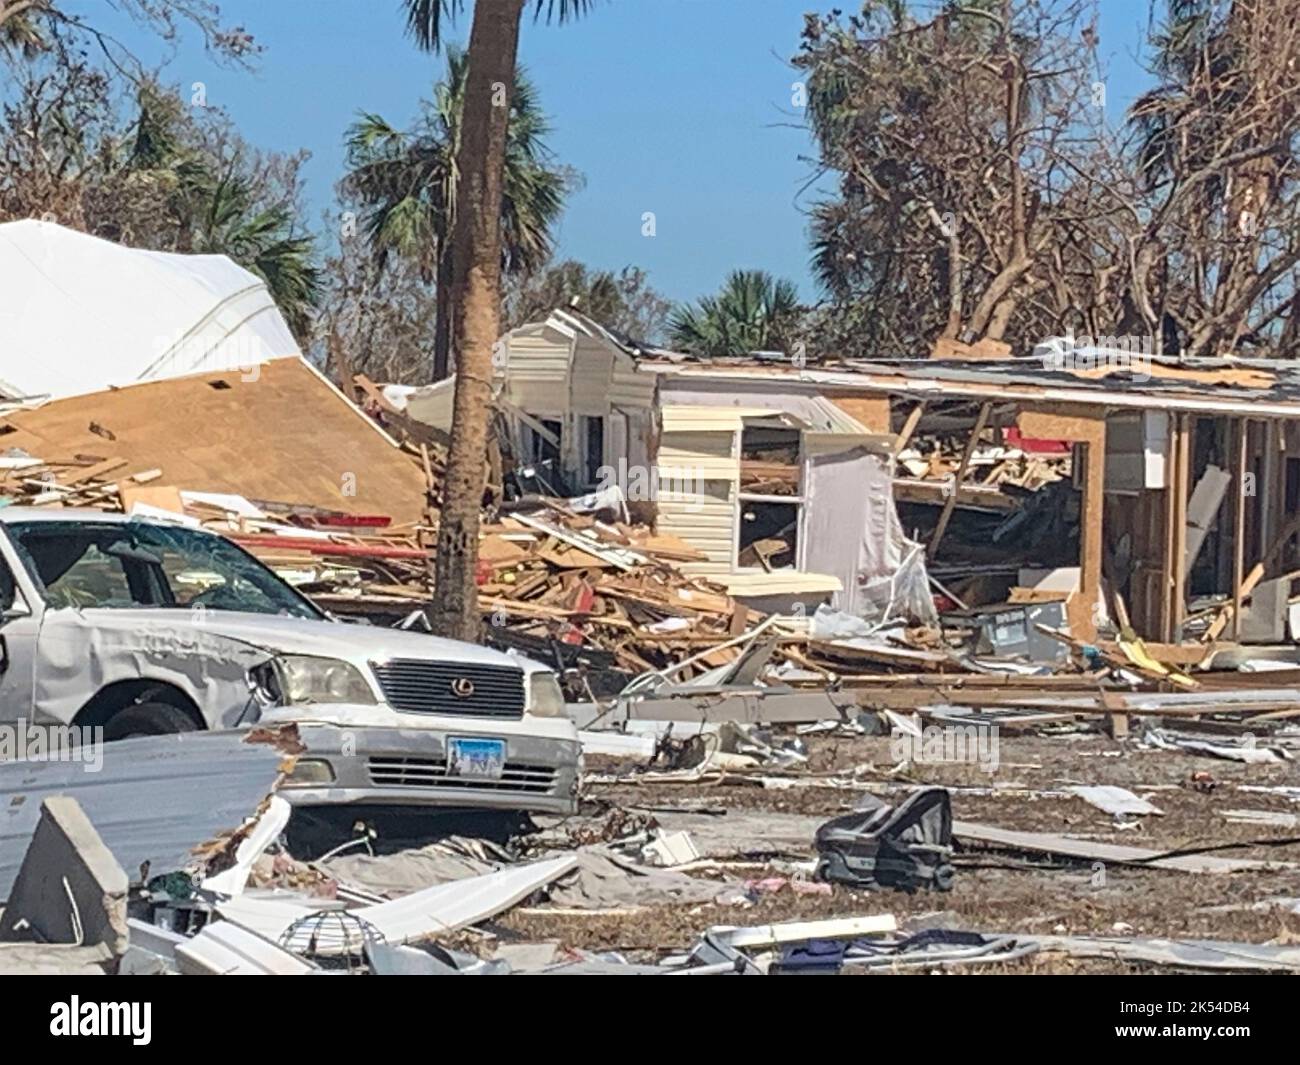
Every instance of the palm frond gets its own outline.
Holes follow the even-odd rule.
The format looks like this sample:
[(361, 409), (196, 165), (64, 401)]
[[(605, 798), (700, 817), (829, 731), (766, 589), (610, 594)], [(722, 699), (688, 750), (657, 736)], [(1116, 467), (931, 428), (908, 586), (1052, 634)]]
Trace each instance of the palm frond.
[(404, 0), (407, 33), (421, 50), (436, 53), (441, 49), (444, 43), (446, 29), (463, 10), (463, 0)]

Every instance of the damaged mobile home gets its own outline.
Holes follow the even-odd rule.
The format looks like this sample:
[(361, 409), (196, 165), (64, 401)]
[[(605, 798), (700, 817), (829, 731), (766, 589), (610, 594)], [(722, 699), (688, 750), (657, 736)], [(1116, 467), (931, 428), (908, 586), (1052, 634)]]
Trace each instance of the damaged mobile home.
[[(1122, 597), (1135, 630), (1160, 643), (1175, 643), (1186, 633), (1266, 644), (1291, 642), (1288, 572), (1294, 567), (1300, 441), (1291, 430), (1300, 409), (1300, 380), (1286, 361), (1132, 359), (1062, 343), (1064, 355), (1038, 358), (878, 360), (797, 365), (786, 356), (698, 359), (633, 344), (571, 309), (505, 334), (497, 364), (502, 430), (508, 454), (542, 494), (573, 496), (615, 487), (630, 512), (653, 518), (658, 531), (678, 537), (704, 557), (684, 564), (760, 610), (824, 604), (858, 617), (931, 620), (930, 592), (947, 588), (964, 607), (1062, 601), (1061, 624), (1080, 640), (1093, 640), (1109, 594)], [(451, 381), (400, 395), (409, 417), (441, 430), (449, 428)], [(1021, 477), (998, 477), (1007, 464), (1019, 464)]]

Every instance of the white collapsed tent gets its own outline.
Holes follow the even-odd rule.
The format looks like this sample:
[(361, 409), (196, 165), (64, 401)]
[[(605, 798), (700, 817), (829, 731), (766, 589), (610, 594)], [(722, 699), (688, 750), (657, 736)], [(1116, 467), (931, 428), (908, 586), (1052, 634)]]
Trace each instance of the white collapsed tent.
[(24, 220), (0, 225), (0, 397), (12, 399), (63, 398), (153, 379), (176, 377), (199, 372), (248, 370), (275, 358), (301, 355), (263, 280), (224, 256), (172, 254), (129, 248), (48, 222)]

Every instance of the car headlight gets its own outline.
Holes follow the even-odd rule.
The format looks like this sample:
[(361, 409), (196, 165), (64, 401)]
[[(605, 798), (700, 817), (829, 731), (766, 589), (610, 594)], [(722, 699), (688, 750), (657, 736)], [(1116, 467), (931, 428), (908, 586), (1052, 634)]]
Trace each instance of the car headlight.
[(275, 658), (252, 671), (250, 678), (255, 691), (274, 704), (280, 705), (348, 703), (374, 705), (377, 701), (372, 688), (359, 669), (346, 661), (310, 656), (286, 655)]
[(528, 712), (534, 716), (547, 717), (562, 717), (566, 715), (566, 701), (555, 674), (548, 672), (535, 672), (529, 678), (529, 693)]

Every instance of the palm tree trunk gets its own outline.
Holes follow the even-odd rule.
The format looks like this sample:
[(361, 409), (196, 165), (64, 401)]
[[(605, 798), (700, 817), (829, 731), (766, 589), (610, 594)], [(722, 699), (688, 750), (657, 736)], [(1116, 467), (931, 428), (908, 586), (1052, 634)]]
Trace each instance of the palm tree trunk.
[(446, 233), (439, 236), (435, 282), (436, 311), (432, 381), (441, 381), (448, 377), (451, 363), (450, 359), (452, 330), (453, 284), (453, 260), (451, 243)]
[(468, 52), (468, 65), (453, 240), (453, 291), (458, 297), (453, 319), (457, 367), (450, 451), (444, 484), (435, 567), (435, 595), (426, 612), (435, 634), (476, 641), (480, 628), (476, 583), (480, 510), (486, 482), (487, 439), (491, 415), (492, 349), (499, 336), (501, 292), (500, 215), (510, 90), (513, 85), (523, 0), (479, 0), (475, 5)]

